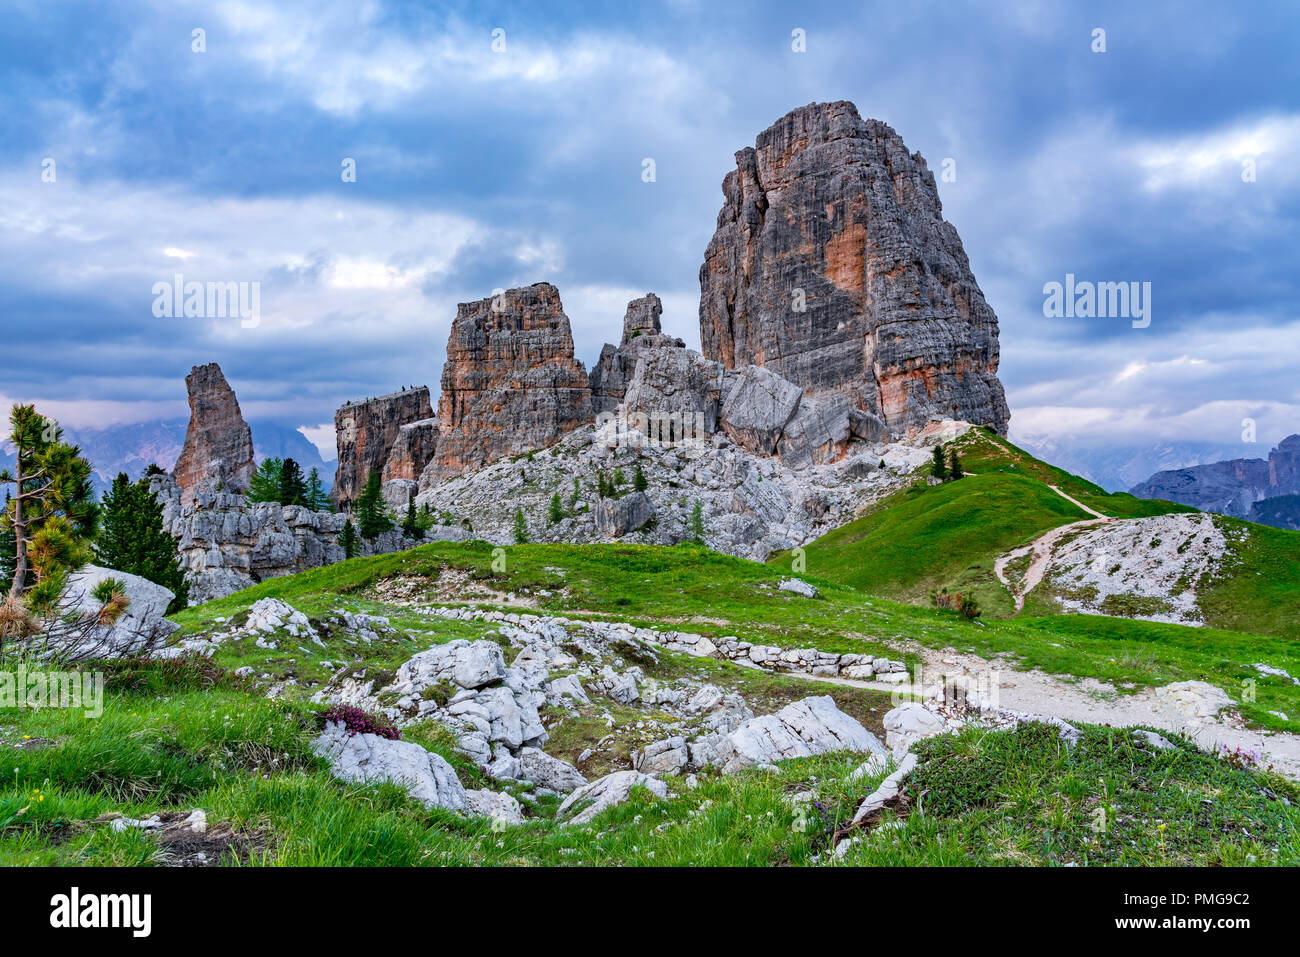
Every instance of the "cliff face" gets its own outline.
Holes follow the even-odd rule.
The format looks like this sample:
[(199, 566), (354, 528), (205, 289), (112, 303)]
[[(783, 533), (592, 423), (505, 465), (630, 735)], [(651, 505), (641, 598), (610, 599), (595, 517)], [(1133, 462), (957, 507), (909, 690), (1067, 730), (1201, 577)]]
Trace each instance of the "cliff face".
[(254, 471), (253, 444), (249, 427), (243, 418), (236, 396), (216, 363), (193, 367), (186, 380), (191, 414), (183, 446), (173, 473), (183, 498), (190, 502), (201, 487), (210, 487), (238, 493), (246, 491)]
[(482, 466), (498, 459), (549, 446), (568, 432), (593, 419), (591, 392), (585, 368), (575, 359), (571, 329), (555, 286), (540, 283), (460, 306), (449, 337), (438, 412), (439, 434), (435, 455), (422, 475), (421, 486)]
[(849, 401), (853, 434), (865, 437), (902, 435), (923, 427), (932, 416), (944, 416), (1005, 430), (1010, 414), (996, 373), (999, 359), (997, 318), (979, 290), (956, 230), (943, 219), (934, 178), (920, 154), (910, 154), (897, 134), (883, 122), (861, 119), (852, 103), (838, 102), (795, 109), (757, 137), (755, 147), (742, 149), (723, 183), (724, 203), (701, 270), (700, 324), (703, 353), (731, 368), (752, 364), (771, 369), (813, 395), (836, 392)]
[(401, 425), (383, 468), (382, 479), (385, 483), (394, 480), (417, 480), (424, 469), (435, 453), (439, 434), (437, 418), (427, 418)]
[[(428, 388), (424, 386), (341, 406), (335, 416), (338, 463), (331, 497), (337, 506), (347, 508), (363, 490), (369, 472), (374, 471), (382, 474), (404, 425), (431, 419), (433, 415)], [(414, 449), (407, 443), (403, 455), (417, 459), (423, 445)], [(425, 462), (419, 462), (419, 468), (423, 468)]]
[(1129, 491), (1140, 498), (1158, 498), (1189, 505), (1202, 510), (1288, 527), (1285, 520), (1279, 522), (1268, 520), (1275, 510), (1260, 509), (1258, 504), (1267, 500), (1300, 493), (1300, 434), (1287, 437), (1263, 459), (1237, 459), (1156, 473)]

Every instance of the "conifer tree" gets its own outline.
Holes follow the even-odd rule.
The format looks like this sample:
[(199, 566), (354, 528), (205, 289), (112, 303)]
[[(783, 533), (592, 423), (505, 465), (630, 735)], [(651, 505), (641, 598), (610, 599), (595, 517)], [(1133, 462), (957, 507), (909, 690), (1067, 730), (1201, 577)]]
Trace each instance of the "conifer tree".
[(421, 539), (425, 534), (415, 504), (415, 492), (412, 488), (408, 493), (408, 502), (406, 516), (401, 527), (402, 534), (408, 538)]
[(634, 474), (633, 485), (636, 491), (645, 491), (648, 487), (648, 483), (640, 464), (638, 463)]
[(349, 518), (339, 536), (338, 541), (345, 554), (345, 558), (349, 559), (355, 556), (358, 538), (355, 526), (350, 518)]
[(557, 491), (552, 497), (549, 505), (548, 514), (548, 520), (551, 525), (555, 524), (562, 520), (564, 516), (563, 508), (560, 496)]
[(87, 563), (92, 555), (90, 546), (98, 521), (98, 506), (94, 503), (90, 463), (83, 458), (78, 447), (62, 442), (62, 432), (57, 423), (38, 414), (32, 405), (14, 405), (10, 417), (10, 439), (17, 455), (14, 468), (0, 471), (0, 483), (14, 486), (6, 514), (6, 523), (13, 535), (14, 562), (10, 590), (14, 595), (26, 594), (29, 606), (46, 612), (56, 606), (68, 573)]
[(259, 465), (251, 478), (247, 495), (247, 502), (280, 502), (281, 476), (283, 459), (272, 457), (263, 460)]
[(95, 546), (97, 563), (116, 571), (137, 575), (171, 590), (175, 597), (167, 610), (169, 614), (187, 607), (188, 588), (179, 562), (175, 540), (164, 528), (162, 506), (150, 490), (145, 478), (132, 484), (125, 473), (120, 472), (103, 498), (101, 528)]
[(521, 508), (517, 508), (514, 518), (513, 533), (515, 544), (524, 544), (528, 542), (528, 530), (526, 521)]
[(933, 453), (932, 476), (942, 481), (946, 481), (948, 474), (944, 451), (941, 443), (934, 448)]
[(308, 486), (298, 463), (293, 458), (285, 458), (281, 465), (277, 493), (277, 500), (282, 506), (295, 505), (305, 505), (307, 501)]
[(307, 481), (306, 506), (316, 512), (328, 511), (330, 507), (329, 497), (324, 488), (318, 468), (313, 467), (310, 472)]
[(954, 480), (964, 478), (964, 472), (961, 460), (957, 449), (953, 448), (950, 453), (949, 458), (949, 477)]
[(12, 580), (16, 556), (16, 538), (9, 517), (11, 506), (11, 495), (6, 491), (4, 507), (0, 514), (0, 592)]
[(702, 507), (701, 502), (697, 499), (694, 503), (690, 517), (688, 528), (691, 535), (691, 540), (693, 544), (700, 545), (705, 545), (705, 529), (703, 520)]
[(394, 524), (387, 512), (382, 495), (382, 484), (379, 472), (371, 471), (368, 475), (366, 484), (362, 493), (357, 499), (354, 510), (357, 517), (358, 530), (362, 539), (371, 540), (380, 534), (391, 530)]

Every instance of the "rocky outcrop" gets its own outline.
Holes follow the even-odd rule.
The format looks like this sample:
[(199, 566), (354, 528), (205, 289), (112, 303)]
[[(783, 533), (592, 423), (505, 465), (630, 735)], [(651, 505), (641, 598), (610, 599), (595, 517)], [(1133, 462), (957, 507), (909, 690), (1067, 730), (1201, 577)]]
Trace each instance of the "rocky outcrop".
[[(871, 503), (911, 482), (915, 470), (928, 468), (936, 442), (951, 442), (968, 428), (956, 422), (932, 423), (918, 437), (899, 443), (853, 442), (842, 459), (795, 470), (779, 458), (751, 453), (731, 442), (724, 430), (708, 434), (692, 419), (681, 442), (651, 442), (621, 414), (612, 421), (582, 427), (527, 461), (500, 461), (480, 470), (422, 487), (416, 502), (444, 520), (471, 528), (473, 537), (504, 545), (512, 543), (516, 510), (522, 510), (532, 542), (608, 542), (621, 528), (624, 541), (646, 544), (674, 544), (696, 538), (691, 519), (694, 503), (700, 501), (704, 541), (713, 549), (763, 562), (774, 551), (802, 545), (858, 517)], [(631, 531), (627, 521), (608, 522), (597, 494), (597, 474), (614, 477), (620, 470), (626, 483), (617, 491), (630, 494), (636, 469), (643, 471), (654, 519)], [(550, 502), (558, 494), (564, 517), (550, 521)], [(684, 427), (682, 417), (673, 418), (670, 405), (665, 422)]]
[(1257, 504), (1273, 498), (1300, 493), (1300, 434), (1285, 437), (1266, 459), (1235, 459), (1181, 469), (1158, 472), (1129, 491), (1139, 498), (1163, 499), (1191, 506), (1201, 510), (1255, 520), (1270, 515), (1268, 509), (1258, 509)]
[[(189, 586), (189, 603), (193, 605), (228, 595), (266, 579), (286, 575), (344, 560), (344, 552), (337, 539), (348, 517), (340, 513), (316, 512), (301, 506), (281, 506), (276, 503), (248, 503), (244, 496), (209, 488), (200, 490), (190, 501), (184, 501), (177, 484), (166, 475), (152, 477), (149, 487), (162, 506), (164, 528), (176, 539), (179, 560)], [(358, 540), (358, 554), (379, 554), (411, 548), (419, 543), (393, 530), (368, 541)], [(428, 540), (463, 540), (469, 534), (459, 527), (435, 526), (427, 534)]]
[(430, 441), (429, 422), (433, 416), (428, 388), (421, 386), (358, 402), (347, 403), (335, 413), (338, 464), (331, 499), (339, 507), (347, 509), (363, 489), (370, 472), (384, 473), (391, 454), (406, 426), (420, 424), (421, 428), (408, 432), (394, 469), (412, 473), (388, 477), (417, 478), (427, 461), (420, 461), (420, 455), (436, 443), (436, 423)]
[(644, 297), (629, 302), (624, 318), (622, 338), (619, 345), (606, 344), (590, 375), (593, 407), (595, 414), (614, 412), (622, 402), (635, 371), (638, 359), (646, 350), (661, 348), (684, 349), (684, 342), (680, 339), (662, 334), (660, 322), (662, 303), (657, 295), (649, 293)]
[[(756, 145), (736, 153), (737, 168), (723, 179), (724, 203), (701, 270), (700, 324), (704, 355), (735, 370), (751, 363), (772, 370), (817, 398), (833, 392), (842, 395), (853, 434), (873, 440), (906, 435), (937, 415), (988, 426), (1005, 433), (1009, 413), (997, 372), (999, 357), (997, 319), (978, 287), (955, 229), (943, 220), (934, 177), (919, 154), (909, 154), (900, 137), (883, 122), (862, 119), (852, 103), (838, 102), (795, 109), (757, 137)], [(841, 415), (837, 405), (830, 434), (838, 434)]]
[(438, 414), (440, 433), (435, 454), (421, 478), (421, 487), (506, 457), (550, 446), (567, 433), (593, 419), (591, 393), (585, 369), (575, 358), (569, 318), (564, 314), (558, 290), (548, 283), (539, 283), (459, 306), (448, 343)]
[(191, 415), (182, 449), (173, 473), (182, 495), (189, 502), (201, 487), (218, 488), (230, 492), (246, 492), (254, 470), (254, 454), (250, 428), (243, 418), (235, 394), (216, 363), (193, 367), (186, 380)]

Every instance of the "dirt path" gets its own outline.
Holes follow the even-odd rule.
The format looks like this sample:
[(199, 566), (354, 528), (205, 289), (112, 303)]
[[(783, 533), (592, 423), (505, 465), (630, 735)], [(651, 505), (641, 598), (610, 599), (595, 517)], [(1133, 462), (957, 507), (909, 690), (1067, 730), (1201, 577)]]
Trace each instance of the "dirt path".
[[(976, 655), (936, 651), (915, 644), (908, 648), (923, 657), (923, 685), (933, 690), (943, 677), (965, 676), (980, 688), (990, 688), (995, 681), (997, 708), (1059, 718), (1065, 721), (1119, 727), (1140, 726), (1189, 735), (1203, 750), (1237, 749), (1257, 755), (1261, 766), (1272, 765), (1277, 772), (1300, 781), (1300, 735), (1247, 729), (1231, 709), (1222, 712), (1224, 718), (1195, 713), (1162, 688), (1145, 688), (1134, 694), (1122, 694), (1112, 686), (1093, 679), (1066, 681), (1039, 670), (1023, 671)], [(912, 686), (792, 673), (787, 676), (815, 682), (885, 691), (909, 693)]]
[[(1117, 520), (1105, 515), (1081, 503), (1055, 486), (1048, 485), (1053, 491), (1083, 511), (1096, 517), (1067, 524), (1050, 530), (1028, 545), (1013, 550), (995, 560), (994, 571), (999, 580), (1013, 597), (1016, 613), (1022, 611), (1026, 595), (1040, 583), (1050, 565), (1056, 543), (1070, 531)], [(1026, 572), (1018, 586), (1011, 582), (1006, 573), (1006, 565), (1032, 552), (1033, 556)]]

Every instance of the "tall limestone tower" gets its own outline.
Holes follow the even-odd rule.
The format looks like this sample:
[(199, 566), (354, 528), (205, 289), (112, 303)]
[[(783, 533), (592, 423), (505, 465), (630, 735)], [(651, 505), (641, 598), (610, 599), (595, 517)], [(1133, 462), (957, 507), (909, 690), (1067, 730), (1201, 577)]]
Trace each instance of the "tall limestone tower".
[(870, 439), (904, 436), (939, 415), (1006, 430), (1009, 412), (997, 373), (999, 354), (997, 319), (975, 280), (956, 230), (943, 219), (934, 177), (919, 153), (909, 154), (900, 137), (884, 122), (862, 119), (853, 103), (834, 102), (796, 108), (758, 136), (754, 147), (742, 149), (722, 185), (725, 200), (701, 270), (700, 324), (703, 353), (731, 368), (752, 364), (765, 367), (802, 387), (808, 395), (847, 405), (853, 434)]

